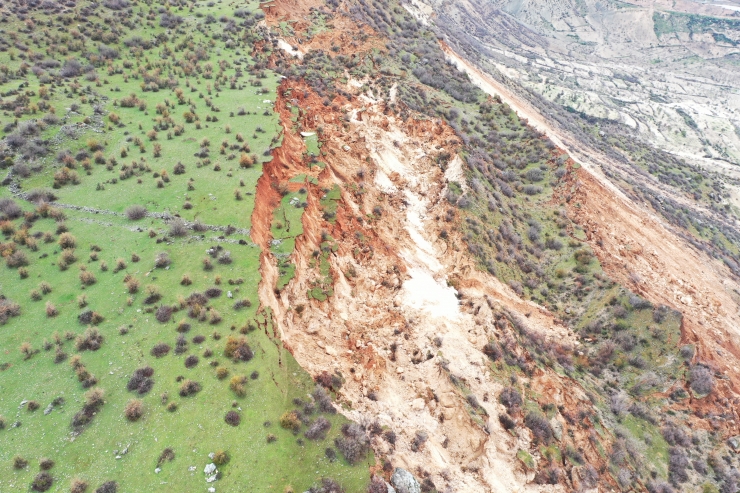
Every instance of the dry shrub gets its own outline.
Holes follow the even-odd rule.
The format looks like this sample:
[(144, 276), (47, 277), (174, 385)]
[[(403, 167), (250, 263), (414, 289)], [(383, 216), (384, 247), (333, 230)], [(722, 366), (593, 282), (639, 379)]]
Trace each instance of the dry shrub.
[(97, 327), (91, 327), (86, 329), (84, 333), (76, 338), (75, 344), (78, 351), (86, 351), (84, 350), (96, 351), (101, 348), (104, 338)]
[(76, 239), (71, 233), (65, 232), (60, 235), (58, 242), (59, 246), (64, 249), (75, 248), (76, 244)]
[(184, 397), (191, 396), (197, 394), (201, 389), (200, 383), (187, 379), (181, 384), (179, 391), (179, 396)]
[(231, 378), (230, 383), (230, 389), (238, 396), (243, 398), (246, 394), (246, 390), (247, 376), (240, 376), (236, 375)]
[(229, 336), (224, 349), (224, 355), (237, 361), (250, 361), (254, 355), (247, 341), (246, 337), (241, 337)]
[(280, 426), (285, 429), (292, 430), (290, 431), (297, 432), (301, 428), (301, 422), (298, 417), (297, 413), (294, 410), (289, 412), (285, 412), (280, 418)]
[(191, 355), (186, 358), (184, 363), (186, 368), (191, 369), (189, 368), (193, 368), (198, 365), (199, 359), (196, 355)]
[(34, 479), (31, 485), (31, 490), (37, 492), (44, 492), (50, 489), (53, 484), (53, 478), (48, 472), (44, 471), (37, 474)]
[(370, 441), (363, 427), (356, 423), (342, 425), (342, 436), (335, 439), (335, 445), (345, 458), (351, 464), (355, 464), (365, 458), (370, 448)]
[(82, 479), (76, 478), (71, 481), (70, 489), (70, 493), (85, 493), (88, 488), (88, 483)]
[(88, 286), (92, 285), (96, 283), (96, 279), (93, 273), (89, 271), (85, 270), (84, 270), (80, 272), (79, 277), (80, 281), (83, 285)]
[(47, 317), (54, 317), (58, 315), (58, 311), (54, 304), (50, 302), (47, 302), (45, 306), (45, 310)]
[(129, 220), (139, 220), (145, 218), (147, 213), (147, 209), (141, 205), (132, 205), (125, 210), (125, 214)]
[(132, 399), (127, 402), (124, 409), (124, 415), (128, 420), (133, 422), (138, 421), (142, 417), (143, 413), (143, 404), (141, 400), (136, 399)]
[(309, 426), (304, 435), (307, 438), (313, 440), (324, 440), (328, 431), (331, 427), (331, 423), (324, 417), (320, 416), (313, 421)]

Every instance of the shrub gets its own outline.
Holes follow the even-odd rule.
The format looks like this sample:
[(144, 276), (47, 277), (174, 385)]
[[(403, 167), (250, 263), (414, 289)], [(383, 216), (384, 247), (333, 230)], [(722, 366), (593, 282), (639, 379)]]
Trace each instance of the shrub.
[(254, 355), (247, 341), (246, 337), (241, 337), (229, 336), (224, 349), (224, 355), (237, 361), (250, 361)]
[(173, 310), (171, 306), (167, 305), (160, 305), (156, 311), (155, 317), (160, 323), (164, 323), (168, 322), (171, 318)]
[(127, 402), (124, 409), (124, 415), (128, 420), (133, 422), (138, 421), (142, 417), (143, 413), (143, 404), (141, 400), (136, 399), (132, 399)]
[(227, 368), (220, 366), (216, 369), (216, 376), (219, 380), (223, 380), (224, 379), (228, 376), (229, 372)]
[(335, 439), (335, 446), (350, 464), (355, 464), (366, 457), (370, 447), (370, 442), (363, 427), (356, 423), (342, 425), (342, 436)]
[(172, 347), (165, 343), (157, 343), (152, 349), (150, 353), (153, 357), (160, 358), (168, 354)]
[(76, 244), (76, 238), (68, 232), (65, 232), (60, 235), (58, 242), (59, 246), (64, 249), (71, 248), (75, 248)]
[(164, 268), (170, 265), (171, 264), (171, 260), (167, 252), (161, 252), (156, 255), (155, 260), (155, 267), (158, 268)]
[(13, 459), (13, 468), (17, 470), (23, 469), (27, 467), (28, 463), (28, 461), (22, 457), (16, 455)]
[(97, 327), (91, 327), (86, 329), (84, 333), (76, 338), (75, 344), (78, 351), (86, 351), (84, 350), (96, 351), (101, 348), (104, 339)]
[(95, 490), (95, 493), (117, 493), (118, 491), (118, 483), (114, 481), (109, 481), (104, 483), (99, 487)]
[(147, 213), (147, 209), (141, 205), (132, 205), (125, 210), (125, 214), (129, 220), (139, 220), (145, 218)]
[(187, 233), (187, 227), (184, 221), (180, 218), (176, 218), (176, 219), (170, 222), (170, 233), (172, 236), (179, 237), (185, 236)]
[(336, 410), (333, 404), (330, 396), (326, 390), (322, 386), (317, 385), (312, 395), (320, 411), (331, 414), (335, 414)]
[(188, 345), (187, 341), (183, 335), (180, 335), (177, 337), (175, 349), (175, 354), (182, 354), (187, 351), (188, 347)]
[(96, 283), (96, 279), (93, 273), (89, 271), (85, 270), (84, 270), (80, 272), (79, 277), (80, 281), (83, 285), (88, 286), (92, 285)]
[(153, 375), (154, 371), (151, 367), (147, 366), (135, 370), (132, 375), (127, 384), (127, 391), (136, 391), (140, 394), (145, 394), (149, 392), (154, 384), (154, 380), (150, 377)]
[(417, 430), (414, 437), (412, 441), (411, 447), (412, 451), (417, 452), (422, 449), (425, 443), (428, 439), (427, 433), (421, 430)]
[(511, 414), (517, 410), (522, 404), (522, 399), (521, 395), (515, 388), (511, 387), (506, 387), (502, 392), (499, 397), (499, 402), (507, 408), (507, 412)]
[(502, 357), (502, 353), (498, 345), (495, 342), (491, 341), (485, 345), (483, 349), (483, 353), (487, 356), (493, 361), (496, 361)]
[(530, 411), (525, 417), (524, 423), (531, 431), (536, 442), (547, 444), (553, 439), (554, 433), (550, 424), (546, 417), (538, 413)]
[(53, 477), (47, 472), (44, 471), (37, 474), (32, 482), (31, 487), (32, 491), (40, 492), (44, 492), (50, 489), (53, 484)]
[(290, 431), (297, 432), (301, 428), (301, 422), (296, 412), (294, 411), (290, 411), (284, 413), (280, 418), (280, 426), (285, 429), (292, 430)]
[(76, 478), (72, 480), (70, 487), (70, 493), (85, 493), (88, 488), (88, 483), (81, 479)]
[(199, 359), (196, 355), (191, 355), (186, 358), (184, 363), (186, 368), (190, 369), (198, 365)]
[(307, 438), (313, 440), (324, 440), (328, 431), (331, 427), (331, 423), (324, 417), (320, 416), (313, 421), (309, 426), (304, 435)]
[(208, 288), (205, 292), (205, 295), (209, 298), (213, 298), (220, 297), (222, 293), (221, 289), (217, 287), (210, 287), (212, 288)]
[(169, 462), (173, 461), (175, 457), (175, 453), (173, 449), (168, 447), (163, 450), (159, 457), (157, 464), (159, 466), (163, 464), (165, 462)]
[(28, 259), (25, 252), (18, 250), (11, 254), (6, 257), (6, 265), (10, 268), (14, 268), (26, 266), (28, 265)]
[(200, 383), (187, 379), (181, 384), (179, 391), (179, 396), (184, 397), (191, 396), (197, 394), (201, 389)]
[(129, 294), (134, 294), (138, 292), (140, 286), (140, 282), (135, 278), (130, 278), (126, 283), (127, 290)]
[(691, 389), (696, 393), (702, 395), (708, 394), (713, 390), (714, 384), (714, 377), (712, 372), (707, 367), (700, 365), (696, 365), (690, 369), (689, 378)]
[(27, 408), (29, 412), (33, 412), (39, 409), (40, 405), (37, 401), (33, 400), (27, 402)]
[(511, 430), (516, 428), (516, 424), (514, 420), (506, 414), (499, 414), (498, 418), (501, 425), (505, 430)]
[(230, 383), (230, 389), (238, 396), (243, 398), (246, 394), (246, 389), (245, 385), (247, 381), (247, 377), (235, 375), (231, 378)]
[(241, 420), (240, 414), (234, 411), (228, 411), (225, 416), (224, 419), (226, 423), (230, 425), (235, 427), (239, 425)]
[(219, 450), (214, 453), (213, 462), (215, 465), (220, 466), (226, 465), (230, 460), (230, 455), (225, 450)]

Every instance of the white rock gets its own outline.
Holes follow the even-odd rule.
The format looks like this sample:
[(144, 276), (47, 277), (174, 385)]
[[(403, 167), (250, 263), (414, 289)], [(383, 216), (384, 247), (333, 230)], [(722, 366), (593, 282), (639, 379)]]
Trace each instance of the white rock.
[(206, 475), (210, 475), (215, 473), (217, 472), (217, 468), (215, 464), (211, 463), (204, 467), (204, 472)]
[(206, 479), (207, 484), (208, 483), (211, 483), (217, 480), (217, 474), (214, 474)]
[(209, 487), (207, 491), (210, 493), (215, 493), (216, 489), (213, 487)]
[(212, 452), (208, 454), (208, 456), (210, 459), (214, 459), (215, 455), (215, 454), (216, 453)]
[(154, 472), (157, 474), (160, 472), (161, 472), (161, 468), (157, 467), (159, 468), (156, 468)]
[(188, 466), (188, 471), (191, 472), (197, 471), (196, 470), (196, 466), (190, 466), (189, 468)]
[(233, 298), (233, 295), (231, 291), (227, 291), (227, 297), (229, 298)]

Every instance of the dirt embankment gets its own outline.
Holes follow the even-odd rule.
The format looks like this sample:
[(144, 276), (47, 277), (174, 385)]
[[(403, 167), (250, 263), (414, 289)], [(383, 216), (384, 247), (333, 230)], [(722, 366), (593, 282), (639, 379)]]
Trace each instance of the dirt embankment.
[[(340, 372), (346, 381), (338, 395), (351, 411), (346, 412), (352, 419), (367, 424), (374, 421), (395, 431), (398, 437), (394, 446), (379, 436), (372, 438), (377, 454), (422, 476), (428, 473), (438, 487), (470, 492), (557, 491), (561, 486), (533, 484), (535, 471), (526, 468), (516, 457), (518, 450), (531, 450), (536, 462), (542, 459), (524, 426), (515, 437), (503, 429), (497, 417), (505, 412), (497, 397), (505, 384), (482, 350), (488, 341), (512, 341), (512, 328), (501, 316), (505, 308), (550, 340), (577, 345), (575, 338), (544, 309), (521, 299), (498, 280), (476, 269), (457, 233), (445, 230), (445, 216), (457, 220), (444, 198), (447, 179), (453, 179), (462, 161), (453, 158), (445, 173), (433, 159), (443, 148), (455, 153), (457, 140), (451, 129), (440, 121), (396, 119), (382, 100), (363, 95), (328, 107), (304, 85), (283, 81), (276, 104), (283, 120), (287, 138), (258, 184), (258, 199), (268, 205), (255, 211), (253, 237), (264, 248), (269, 245), (269, 208), (276, 204), (274, 190), (297, 174), (314, 175), (319, 185), (308, 185), (308, 205), (303, 216), (304, 234), (297, 239), (292, 261), (296, 266), (296, 276), (280, 293), (275, 293), (276, 267), (271, 255), (263, 253), (260, 302), (272, 309), (283, 340), (301, 365), (313, 374)], [(573, 381), (533, 366), (530, 375), (516, 383), (559, 409), (552, 422), (564, 440), (581, 450), (590, 463), (598, 466), (603, 460), (584, 428), (570, 425), (564, 417), (592, 407), (585, 394)], [(299, 126), (303, 131), (321, 129), (323, 171), (308, 168), (302, 149), (287, 134), (292, 131), (287, 102), (300, 107)], [(336, 242), (336, 248), (328, 254), (333, 294), (324, 302), (307, 294), (322, 275), (315, 262), (321, 255), (321, 245)], [(327, 217), (319, 202), (334, 185), (340, 185), (341, 197), (335, 218)], [(572, 489), (580, 484), (583, 468), (567, 466), (563, 482)], [(419, 433), (429, 438), (419, 448), (413, 444)], [(524, 349), (514, 348), (525, 361), (528, 357)], [(356, 85), (348, 84), (347, 91), (357, 91)]]

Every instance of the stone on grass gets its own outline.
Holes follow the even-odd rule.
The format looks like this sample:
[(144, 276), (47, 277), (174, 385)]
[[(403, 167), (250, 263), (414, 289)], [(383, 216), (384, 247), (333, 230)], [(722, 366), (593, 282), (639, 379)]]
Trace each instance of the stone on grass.
[(215, 464), (213, 463), (211, 463), (206, 466), (205, 467), (204, 472), (206, 475), (210, 475), (215, 473), (216, 471), (217, 473), (217, 468)]

